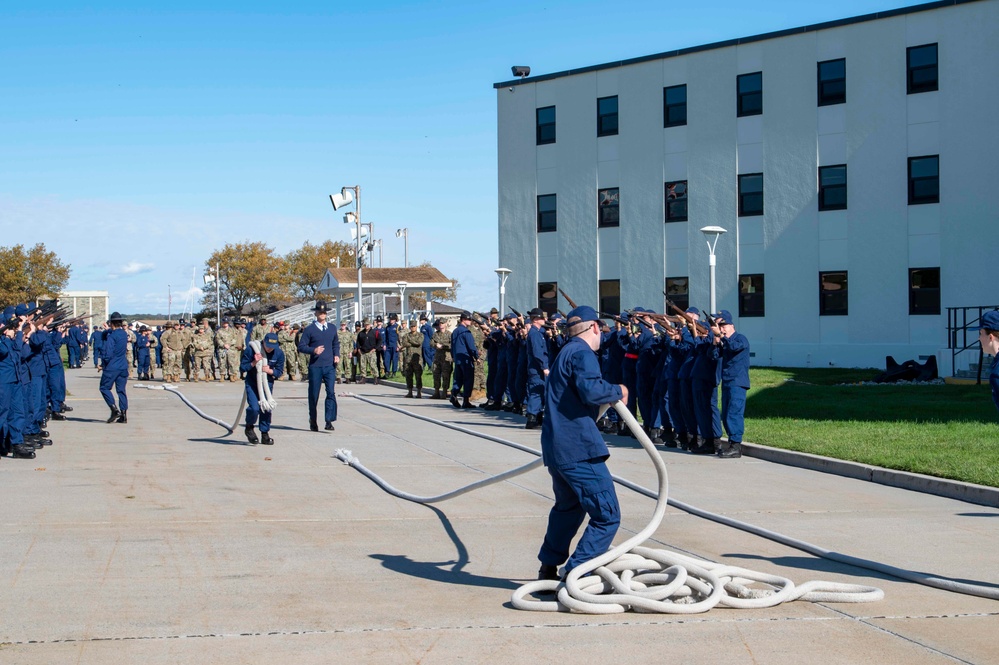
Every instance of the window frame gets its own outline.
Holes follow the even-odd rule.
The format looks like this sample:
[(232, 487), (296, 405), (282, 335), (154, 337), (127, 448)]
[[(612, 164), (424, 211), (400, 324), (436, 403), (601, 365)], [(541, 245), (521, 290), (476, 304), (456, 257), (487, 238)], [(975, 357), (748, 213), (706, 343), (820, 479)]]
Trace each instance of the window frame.
[[(618, 95), (603, 97), (597, 99), (597, 137), (618, 135), (619, 131), (619, 116)], [(601, 113), (601, 102), (614, 99), (614, 112)], [(613, 128), (604, 127), (609, 121), (613, 116)]]
[[(689, 196), (688, 180), (668, 182), (664, 183), (664, 219), (665, 223), (685, 222), (689, 220)], [(669, 197), (669, 189), (671, 185), (675, 187), (682, 184), (684, 188), (684, 192), (682, 196), (678, 196), (670, 201)], [(683, 205), (683, 216), (671, 216), (671, 203), (682, 203)]]
[[(536, 200), (537, 224), (537, 233), (557, 232), (557, 194), (547, 194), (545, 195), (537, 195)], [(549, 196), (554, 204), (551, 210), (542, 210), (542, 199), (549, 200)], [(545, 228), (549, 213), (552, 217), (553, 221), (550, 228)]]
[[(598, 228), (614, 228), (620, 226), (620, 192), (618, 187), (598, 189), (598, 213), (597, 218), (598, 224)], [(605, 211), (609, 216), (611, 210), (615, 211), (614, 215), (616, 218), (612, 220), (605, 220)], [(615, 192), (612, 199), (605, 199), (605, 193)]]
[[(909, 268), (908, 273), (909, 307), (909, 315), (914, 316), (932, 316), (941, 314), (941, 272), (939, 267), (919, 267), (915, 268)], [(936, 271), (937, 287), (915, 287), (913, 284), (913, 277), (917, 272)], [(918, 291), (928, 295), (935, 292), (936, 299), (935, 306), (925, 307), (916, 302)]]
[[(763, 114), (763, 80), (762, 71), (737, 75), (737, 117), (747, 117)], [(743, 81), (747, 81), (752, 77), (759, 77), (759, 90), (752, 90), (745, 92), (741, 90)], [(748, 100), (754, 96), (759, 96), (758, 107), (748, 105)]]
[[(668, 86), (663, 88), (663, 116), (664, 128), (683, 126), (687, 125), (687, 102), (686, 83), (673, 86)], [(683, 103), (677, 102), (671, 104), (668, 99), (670, 91), (680, 90), (681, 88), (683, 92)], [(681, 108), (682, 106), (682, 119), (671, 120), (671, 111)]]
[[(556, 313), (558, 308), (558, 282), (537, 282), (537, 287), (538, 307), (550, 315)], [(542, 298), (542, 287), (551, 285), (551, 288), (547, 291), (555, 294), (551, 297)]]
[[(818, 211), (845, 210), (848, 208), (848, 173), (846, 164), (818, 166)], [(842, 169), (843, 173), (843, 184), (823, 185), (823, 171), (827, 172), (832, 169)], [(827, 195), (831, 192), (841, 190), (843, 191), (842, 203), (830, 203), (826, 202)]]
[[(938, 43), (929, 43), (906, 48), (906, 74), (907, 94), (918, 94), (935, 91), (939, 90), (939, 52)], [(913, 66), (912, 61), (913, 52), (918, 50), (932, 48), (934, 55), (934, 62), (930, 65), (921, 65)], [(932, 83), (923, 82), (918, 84), (914, 82), (914, 74), (925, 70), (933, 70), (934, 74)]]
[[(763, 177), (764, 173), (758, 173), (738, 174), (738, 217), (762, 216), (765, 212), (765, 200), (764, 198), (765, 186)], [(758, 193), (760, 198), (760, 205), (758, 211), (752, 210), (748, 211), (745, 202), (746, 197), (757, 193), (755, 192), (743, 192), (744, 178), (757, 177), (757, 175), (760, 179), (760, 188)]]
[[(690, 281), (689, 276), (673, 276), (671, 277), (666, 277), (664, 283), (664, 310), (665, 308), (665, 298), (669, 298), (681, 309), (686, 310), (689, 306), (689, 301)], [(685, 280), (687, 289), (682, 295), (676, 293), (670, 294), (670, 289), (671, 281)]]
[[(910, 156), (907, 161), (908, 205), (920, 205), (938, 203), (940, 202), (940, 164), (939, 155)], [(936, 174), (933, 176), (913, 176), (913, 163), (921, 160), (935, 160), (936, 166)], [(936, 185), (935, 194), (928, 196), (917, 196), (916, 190), (918, 185), (930, 181), (935, 181)]]
[[(544, 145), (555, 144), (557, 139), (556, 128), (556, 106), (553, 105), (545, 107), (536, 108), (536, 145)], [(550, 109), (552, 113), (552, 118), (550, 122), (541, 123), (541, 113)], [(551, 135), (550, 139), (543, 136), (544, 130), (549, 127), (551, 128)]]
[[(738, 276), (739, 312), (739, 318), (754, 318), (765, 317), (765, 273), (752, 273), (750, 274), (742, 274)], [(759, 278), (760, 281), (758, 290), (751, 292), (743, 292), (743, 278)], [(749, 304), (759, 300), (758, 307), (749, 308)]]
[[(819, 272), (819, 316), (848, 316), (849, 312), (848, 293), (848, 270), (834, 270), (832, 271), (823, 271)], [(832, 289), (826, 290), (823, 288), (825, 276), (842, 274), (844, 276), (842, 293)], [(829, 301), (837, 296), (842, 296), (843, 304), (841, 308), (831, 306)]]
[[(620, 279), (609, 279), (605, 280), (598, 280), (598, 300), (599, 308), (598, 312), (619, 315), (620, 313)], [(605, 294), (605, 287), (610, 287), (616, 285), (616, 294)]]
[[(838, 58), (829, 60), (823, 61), (817, 63), (817, 104), (819, 107), (824, 106), (828, 106), (846, 103), (846, 58)], [(829, 65), (842, 62), (843, 70), (842, 77), (823, 79), (823, 65)], [(827, 86), (836, 84), (842, 82), (842, 92), (837, 94), (828, 93), (823, 90)]]

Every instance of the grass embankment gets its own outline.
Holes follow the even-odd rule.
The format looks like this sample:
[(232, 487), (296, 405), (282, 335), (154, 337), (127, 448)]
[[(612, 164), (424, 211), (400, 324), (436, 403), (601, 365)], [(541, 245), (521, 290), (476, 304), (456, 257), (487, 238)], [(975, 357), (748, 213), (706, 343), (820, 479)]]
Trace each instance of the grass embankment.
[(985, 485), (999, 487), (999, 420), (987, 386), (940, 385), (918, 386), (847, 386), (835, 384), (870, 380), (877, 372), (873, 370), (761, 368), (751, 370), (751, 384), (746, 410), (746, 440), (770, 446)]

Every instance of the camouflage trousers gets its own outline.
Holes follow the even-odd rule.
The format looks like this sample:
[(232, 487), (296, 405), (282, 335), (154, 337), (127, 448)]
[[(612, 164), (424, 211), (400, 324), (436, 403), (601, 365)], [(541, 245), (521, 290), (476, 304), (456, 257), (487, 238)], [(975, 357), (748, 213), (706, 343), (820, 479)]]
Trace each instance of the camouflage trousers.
[(198, 379), (199, 376), (203, 371), (205, 380), (214, 380), (214, 374), (212, 368), (212, 358), (211, 354), (198, 354), (193, 357), (192, 372), (194, 379)]
[(296, 352), (299, 373), (303, 380), (307, 379), (309, 362), (310, 359), (308, 354)]
[[(448, 360), (442, 360), (438, 361), (436, 357), (432, 367), (434, 386), (435, 391), (441, 389), (448, 393), (451, 389), (451, 380), (453, 365), (452, 361)], [(445, 354), (441, 353), (439, 355), (443, 356)]]
[(220, 349), (220, 378), (225, 379), (239, 379), (239, 359), (241, 352), (236, 349), (231, 348), (229, 349)]
[(407, 358), (403, 365), (402, 370), (404, 376), (407, 381), (413, 380), (415, 378), (420, 385), (422, 385), (422, 379), (423, 369), (421, 357), (418, 353), (416, 353)]
[(162, 352), (163, 372), (165, 376), (179, 377), (181, 370), (181, 353), (173, 350), (165, 350)]
[(181, 362), (184, 375), (189, 381), (191, 376), (192, 370), (192, 358), (191, 353), (185, 350), (182, 354)]
[(341, 349), (340, 361), (337, 367), (337, 377), (343, 380), (349, 380), (351, 377), (351, 357), (350, 350)]
[(481, 360), (473, 364), (473, 391), (485, 390), (486, 384), (486, 377), (484, 364)]
[(379, 375), (378, 374), (376, 351), (373, 350), (366, 353), (361, 353), (359, 359), (358, 378), (364, 379), (369, 377), (377, 379)]
[(295, 377), (297, 365), (297, 352), (293, 347), (281, 348), (285, 355), (284, 378), (290, 381), (294, 379)]

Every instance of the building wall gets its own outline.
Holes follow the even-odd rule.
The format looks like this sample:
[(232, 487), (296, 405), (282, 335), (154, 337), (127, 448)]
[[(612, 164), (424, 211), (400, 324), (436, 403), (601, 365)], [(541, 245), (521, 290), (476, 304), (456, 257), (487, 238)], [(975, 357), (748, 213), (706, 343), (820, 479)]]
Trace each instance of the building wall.
[[(728, 231), (717, 244), (717, 306), (738, 314), (738, 274), (764, 273), (767, 316), (736, 321), (755, 347), (755, 364), (799, 366), (881, 366), (887, 354), (900, 360), (935, 354), (946, 347), (946, 308), (999, 303), (996, 281), (987, 279), (994, 262), (999, 207), (987, 199), (999, 166), (999, 137), (995, 120), (999, 100), (999, 1), (986, 0), (805, 32), (498, 88), (499, 261), (514, 271), (507, 283), (507, 302), (522, 311), (537, 304), (537, 282), (554, 281), (578, 302), (597, 303), (598, 279), (621, 279), (621, 306), (662, 308), (665, 276), (690, 276), (690, 303), (706, 310), (709, 300), (708, 250), (700, 227), (717, 224)], [(908, 205), (908, 156), (940, 155), (940, 204)], [(942, 315), (909, 316), (908, 269), (940, 267)], [(939, 91), (906, 94), (906, 47), (938, 43)], [(846, 163), (848, 168), (848, 209), (818, 212), (817, 167)], [(846, 104), (818, 107), (816, 100), (816, 63), (846, 57)], [(849, 315), (819, 316), (819, 271), (849, 270)], [(763, 71), (763, 115), (736, 118), (736, 75)], [(764, 216), (738, 217), (737, 174), (764, 172)], [(689, 184), (688, 222), (664, 224), (664, 182), (687, 179)], [(688, 125), (663, 129), (663, 87), (686, 83)], [(620, 187), (620, 228), (597, 229), (597, 189)], [(619, 135), (597, 138), (596, 99), (618, 95)], [(536, 196), (555, 193), (558, 199), (558, 231), (536, 232)], [(557, 143), (536, 146), (535, 109), (555, 104)]]

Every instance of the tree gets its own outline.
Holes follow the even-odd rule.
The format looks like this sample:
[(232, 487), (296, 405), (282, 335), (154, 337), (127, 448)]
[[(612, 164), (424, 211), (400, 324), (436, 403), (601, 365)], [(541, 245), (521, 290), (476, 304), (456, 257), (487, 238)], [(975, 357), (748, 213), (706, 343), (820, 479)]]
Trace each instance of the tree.
[(354, 266), (354, 259), (351, 253), (352, 248), (347, 242), (327, 240), (319, 245), (313, 245), (307, 241), (301, 248), (291, 251), (284, 259), (286, 278), (292, 297), (302, 301), (312, 300), (316, 298), (318, 286), (328, 268), (338, 265), (336, 258), (341, 266)]
[[(222, 249), (214, 251), (205, 263), (206, 272), (213, 272), (217, 263), (220, 269), (220, 281), (219, 288), (222, 307), (239, 315), (246, 304), (252, 301), (283, 295), (287, 289), (287, 280), (283, 266), (283, 259), (273, 249), (262, 242), (246, 242), (233, 244), (227, 243)], [(215, 306), (215, 288), (205, 289), (202, 299), (202, 304), (206, 310), (213, 310)]]
[(47, 251), (43, 243), (39, 243), (27, 251), (21, 244), (10, 247), (0, 247), (0, 303), (11, 304), (54, 298), (66, 288), (71, 271), (70, 266), (62, 263), (54, 252)]

